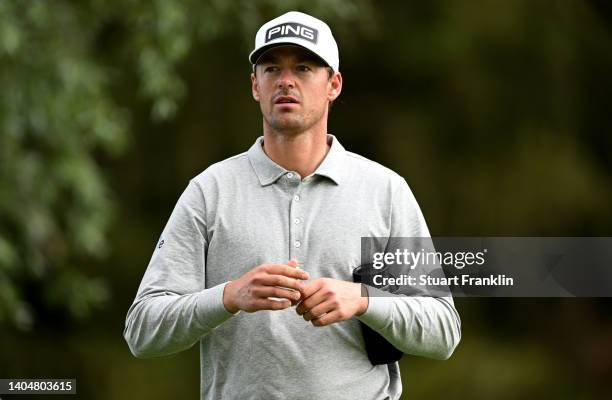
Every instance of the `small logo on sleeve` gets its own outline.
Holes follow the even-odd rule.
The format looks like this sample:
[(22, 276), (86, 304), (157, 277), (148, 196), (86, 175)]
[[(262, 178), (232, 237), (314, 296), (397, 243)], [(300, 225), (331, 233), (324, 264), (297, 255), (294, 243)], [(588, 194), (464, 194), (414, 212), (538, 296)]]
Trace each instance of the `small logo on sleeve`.
[(266, 31), (265, 42), (266, 43), (272, 40), (285, 37), (295, 37), (307, 40), (315, 44), (317, 43), (318, 37), (318, 30), (298, 23), (287, 22), (270, 28)]
[(161, 249), (165, 242), (164, 239), (161, 239), (159, 242), (157, 247), (159, 248), (157, 249)]

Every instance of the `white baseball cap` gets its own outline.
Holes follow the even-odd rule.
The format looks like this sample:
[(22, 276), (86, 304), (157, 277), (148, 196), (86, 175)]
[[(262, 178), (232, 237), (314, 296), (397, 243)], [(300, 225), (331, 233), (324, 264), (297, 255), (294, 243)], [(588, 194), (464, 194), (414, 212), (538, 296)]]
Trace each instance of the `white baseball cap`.
[(296, 11), (291, 11), (265, 23), (258, 31), (255, 38), (255, 47), (249, 56), (250, 62), (255, 65), (260, 56), (267, 50), (276, 46), (289, 44), (301, 46), (312, 52), (320, 58), (337, 73), (339, 69), (339, 57), (337, 44), (328, 25), (324, 22), (312, 16)]

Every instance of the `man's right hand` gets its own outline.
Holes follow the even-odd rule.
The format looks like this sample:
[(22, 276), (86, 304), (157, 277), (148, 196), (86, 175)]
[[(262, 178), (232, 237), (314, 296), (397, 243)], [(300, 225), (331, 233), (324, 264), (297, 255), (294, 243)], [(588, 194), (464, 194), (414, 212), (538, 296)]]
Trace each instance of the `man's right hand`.
[[(300, 300), (300, 290), (304, 285), (302, 281), (310, 278), (307, 272), (297, 268), (297, 261), (292, 260), (285, 264), (263, 264), (254, 268), (238, 279), (227, 283), (223, 295), (223, 302), (226, 309), (231, 313), (235, 313), (241, 310), (248, 312), (253, 312), (261, 310), (279, 310), (286, 309)], [(283, 298), (287, 300), (273, 300), (269, 297)]]

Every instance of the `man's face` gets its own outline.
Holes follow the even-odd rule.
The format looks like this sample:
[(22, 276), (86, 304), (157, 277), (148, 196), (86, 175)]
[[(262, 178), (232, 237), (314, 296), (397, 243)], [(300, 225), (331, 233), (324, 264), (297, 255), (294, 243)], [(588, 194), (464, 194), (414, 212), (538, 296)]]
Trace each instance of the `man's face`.
[(255, 73), (251, 74), (253, 98), (259, 102), (265, 124), (277, 132), (293, 134), (300, 133), (327, 119), (329, 102), (337, 98), (340, 93), (342, 85), (342, 79), (340, 73), (334, 73), (330, 76), (328, 69), (314, 54), (300, 47), (288, 45), (273, 48), (264, 53), (257, 62)]

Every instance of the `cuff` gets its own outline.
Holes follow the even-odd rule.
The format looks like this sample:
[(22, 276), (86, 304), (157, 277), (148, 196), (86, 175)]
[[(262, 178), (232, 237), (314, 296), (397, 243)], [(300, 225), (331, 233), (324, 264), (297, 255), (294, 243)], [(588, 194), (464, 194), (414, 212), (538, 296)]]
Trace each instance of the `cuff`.
[(212, 330), (236, 314), (229, 312), (225, 307), (223, 303), (223, 295), (225, 287), (228, 282), (226, 282), (205, 290), (204, 290), (199, 293), (197, 298), (196, 317), (201, 324)]
[(366, 287), (369, 295), (368, 306), (365, 312), (356, 318), (367, 325), (374, 329), (383, 329), (391, 319), (393, 308), (393, 298), (387, 293), (371, 286)]

